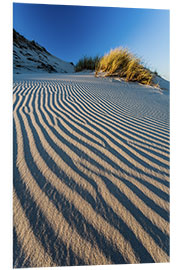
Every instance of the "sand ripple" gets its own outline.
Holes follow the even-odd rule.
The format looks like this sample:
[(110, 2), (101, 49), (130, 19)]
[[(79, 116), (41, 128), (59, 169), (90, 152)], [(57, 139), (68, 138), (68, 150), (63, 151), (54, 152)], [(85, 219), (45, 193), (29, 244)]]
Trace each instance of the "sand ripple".
[(98, 79), (90, 75), (60, 75), (55, 77), (39, 78), (19, 78), (14, 80), (13, 96), (14, 104), (14, 174), (13, 208), (14, 212), (14, 267), (28, 267), (115, 264), (163, 262), (169, 262), (169, 114), (168, 110), (169, 102), (168, 95), (160, 93), (156, 89), (139, 86), (135, 84), (121, 84), (117, 82), (111, 82), (107, 79)]

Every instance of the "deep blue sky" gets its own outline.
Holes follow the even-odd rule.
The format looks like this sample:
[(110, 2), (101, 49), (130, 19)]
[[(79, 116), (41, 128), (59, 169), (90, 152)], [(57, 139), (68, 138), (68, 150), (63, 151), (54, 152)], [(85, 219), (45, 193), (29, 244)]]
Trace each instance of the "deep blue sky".
[(28, 4), (14, 3), (13, 6), (13, 28), (30, 40), (34, 40), (46, 48), (49, 52), (66, 61), (77, 63), (80, 58), (85, 55), (90, 56), (103, 55), (108, 52), (111, 48), (115, 48), (121, 46), (126, 47), (138, 56), (145, 62), (146, 66), (153, 70), (157, 70), (159, 74), (169, 79), (169, 10), (144, 9), (126, 8), (94, 7), (68, 6), (56, 5)]

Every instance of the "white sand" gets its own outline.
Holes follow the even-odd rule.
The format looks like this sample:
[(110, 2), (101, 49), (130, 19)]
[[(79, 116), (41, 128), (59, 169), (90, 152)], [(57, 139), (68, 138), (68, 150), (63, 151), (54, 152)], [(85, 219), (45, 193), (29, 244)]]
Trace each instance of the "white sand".
[(38, 74), (14, 75), (14, 226), (14, 267), (27, 267), (77, 265), (165, 262), (169, 261), (169, 120), (169, 91), (161, 90), (132, 83), (119, 82), (108, 78), (95, 78), (93, 74), (83, 73), (75, 74)]

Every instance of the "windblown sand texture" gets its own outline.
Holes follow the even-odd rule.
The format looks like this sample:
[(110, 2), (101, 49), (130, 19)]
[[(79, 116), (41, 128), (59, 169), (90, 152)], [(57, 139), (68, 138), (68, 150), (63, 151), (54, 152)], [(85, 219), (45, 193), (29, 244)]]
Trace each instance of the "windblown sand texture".
[(167, 91), (163, 91), (150, 87), (141, 86), (137, 84), (113, 81), (110, 79), (96, 78), (91, 74), (68, 74), (66, 75), (29, 75), (23, 76), (18, 74), (14, 79), (13, 95), (14, 103), (14, 121), (13, 125), (14, 145), (14, 160), (13, 221), (14, 237), (13, 241), (14, 267), (27, 267), (114, 264), (165, 262), (169, 262), (169, 97)]

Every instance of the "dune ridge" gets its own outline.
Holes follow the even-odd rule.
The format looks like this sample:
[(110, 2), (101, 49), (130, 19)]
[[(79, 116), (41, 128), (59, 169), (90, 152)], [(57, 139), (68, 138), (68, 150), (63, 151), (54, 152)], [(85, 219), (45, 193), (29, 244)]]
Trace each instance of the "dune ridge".
[(92, 74), (50, 75), (46, 76), (38, 75), (15, 76), (13, 88), (14, 141), (14, 173), (14, 197), (13, 201), (14, 217), (14, 267), (25, 267), (115, 264), (165, 262), (169, 262), (169, 114), (168, 110), (169, 100), (168, 94), (151, 87), (140, 86), (136, 84), (122, 83), (102, 78), (94, 78)]

